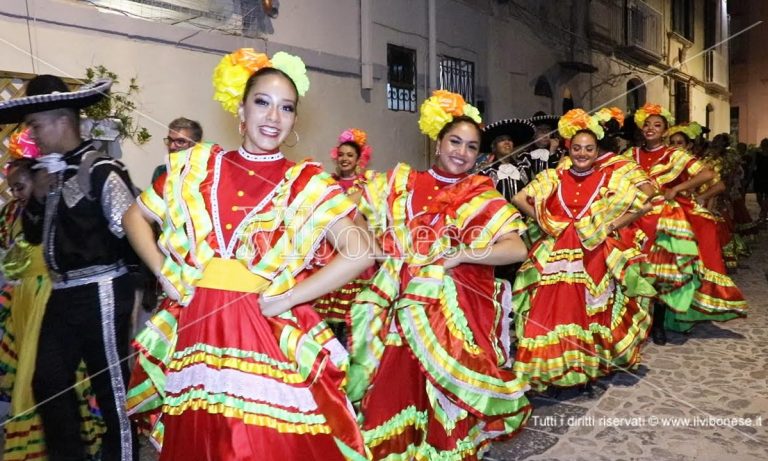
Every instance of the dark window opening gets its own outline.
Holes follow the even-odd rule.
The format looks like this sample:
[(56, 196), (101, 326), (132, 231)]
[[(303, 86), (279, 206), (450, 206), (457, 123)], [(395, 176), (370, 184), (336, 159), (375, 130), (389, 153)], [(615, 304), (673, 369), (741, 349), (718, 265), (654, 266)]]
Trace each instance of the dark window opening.
[(388, 105), (388, 109), (395, 111), (401, 111), (416, 112), (416, 102), (417, 98), (416, 83), (417, 74), (416, 65), (416, 50), (388, 44), (387, 51), (388, 79), (387, 89)]

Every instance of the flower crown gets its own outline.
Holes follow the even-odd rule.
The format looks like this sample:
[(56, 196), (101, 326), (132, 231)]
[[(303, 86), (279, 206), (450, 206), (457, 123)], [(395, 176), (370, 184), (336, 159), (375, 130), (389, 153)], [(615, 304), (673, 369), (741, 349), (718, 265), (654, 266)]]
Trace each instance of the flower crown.
[[(360, 149), (360, 156), (358, 160), (357, 168), (362, 170), (366, 167), (372, 155), (372, 148), (367, 143), (367, 134), (363, 131), (355, 128), (351, 128), (342, 132), (337, 140), (339, 145), (346, 142), (354, 142)], [(330, 154), (332, 159), (335, 160), (338, 158), (338, 145), (332, 149)]]
[(433, 140), (436, 140), (439, 133), (446, 124), (452, 121), (454, 117), (461, 116), (467, 116), (479, 124), (481, 123), (481, 117), (478, 109), (471, 105), (465, 102), (462, 96), (458, 94), (443, 90), (435, 90), (430, 98), (426, 99), (422, 104), (420, 108), (420, 117), (418, 122), (421, 132), (428, 136)]
[(564, 139), (569, 140), (580, 130), (588, 130), (594, 133), (598, 140), (604, 138), (604, 131), (597, 117), (591, 116), (582, 109), (572, 109), (562, 116), (558, 123), (558, 132)]
[(213, 99), (220, 102), (226, 111), (236, 114), (244, 95), (246, 82), (251, 75), (262, 68), (271, 67), (280, 70), (290, 77), (297, 89), (299, 96), (304, 96), (310, 85), (305, 64), (299, 57), (283, 52), (276, 52), (271, 59), (264, 53), (257, 53), (253, 48), (242, 48), (224, 56), (214, 70), (212, 82), (215, 90)]
[(10, 138), (8, 148), (9, 155), (14, 159), (23, 158), (29, 158), (34, 159), (39, 158), (41, 154), (38, 148), (29, 135), (29, 128), (15, 131)]
[(653, 115), (657, 115), (664, 118), (669, 126), (675, 125), (675, 119), (669, 111), (660, 105), (656, 104), (646, 103), (644, 106), (636, 111), (634, 117), (635, 122), (638, 127), (642, 127), (648, 116)]
[(603, 107), (592, 115), (598, 120), (598, 122), (602, 124), (614, 119), (619, 123), (619, 127), (623, 127), (625, 119), (625, 115), (623, 111), (617, 107)]
[(703, 130), (702, 126), (696, 122), (689, 122), (671, 127), (666, 134), (670, 137), (674, 134), (681, 133), (685, 135), (691, 141), (697, 138), (702, 134)]

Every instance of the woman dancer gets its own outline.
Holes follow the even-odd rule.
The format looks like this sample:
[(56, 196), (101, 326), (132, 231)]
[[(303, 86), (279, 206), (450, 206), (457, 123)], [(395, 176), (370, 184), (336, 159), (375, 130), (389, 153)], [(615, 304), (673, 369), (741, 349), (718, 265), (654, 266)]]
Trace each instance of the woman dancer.
[(511, 371), (500, 368), (509, 361), (509, 312), (511, 307), (507, 283), (494, 278), (493, 266), (524, 260), (526, 249), (518, 234), (525, 230), (519, 214), (497, 191), (489, 178), (470, 174), (479, 152), (481, 134), (477, 109), (464, 102), (460, 95), (438, 90), (421, 107), (419, 123), (421, 131), (437, 142), (434, 166), (422, 172), (403, 164), (369, 181), (360, 207), (381, 244), (384, 255), (379, 271), (352, 305), (352, 359), (349, 390), (351, 399), (361, 402), (363, 436), (375, 459), (478, 459), (491, 441), (513, 435), (522, 425), (531, 411), (522, 384)]
[[(366, 132), (352, 127), (342, 132), (338, 139), (339, 144), (331, 151), (331, 158), (337, 162), (337, 169), (333, 177), (341, 186), (353, 202), (358, 203), (361, 196), (361, 186), (366, 182), (365, 169), (372, 156), (372, 149), (367, 142)], [(370, 267), (358, 278), (347, 284), (338, 290), (331, 292), (315, 301), (314, 308), (328, 324), (331, 329), (343, 345), (347, 346), (347, 320), (350, 304), (366, 284), (368, 279), (375, 273), (375, 267)], [(359, 223), (365, 227), (364, 219), (359, 217)]]
[[(366, 234), (347, 217), (354, 207), (341, 188), (315, 163), (294, 163), (285, 159), (279, 148), (294, 129), (298, 100), (310, 86), (302, 60), (279, 51), (271, 59), (250, 49), (241, 49), (224, 57), (214, 72), (215, 98), (239, 117), (242, 147), (226, 153), (216, 146), (200, 144), (171, 158), (167, 175), (145, 192), (123, 218), (133, 247), (165, 285), (166, 292), (182, 306), (177, 320), (163, 313), (155, 324), (157, 336), (175, 328), (170, 344), (152, 340), (151, 334), (142, 338), (147, 356), (167, 359), (167, 376), (160, 378), (164, 432), (160, 460), (321, 459), (360, 458), (365, 452), (355, 417), (341, 389), (346, 353), (312, 308), (309, 302), (351, 280), (370, 264)], [(323, 256), (327, 239), (338, 254), (322, 270), (312, 272), (316, 257)], [(156, 245), (150, 224), (152, 219), (162, 224), (162, 233)]]
[(664, 137), (669, 127), (674, 121), (670, 113), (659, 105), (647, 104), (635, 113), (635, 123), (642, 128), (645, 146), (633, 148), (632, 155), (654, 182), (665, 198), (665, 203), (657, 205), (643, 222), (643, 231), (648, 237), (646, 248), (659, 299), (654, 307), (652, 337), (655, 344), (666, 344), (665, 328), (677, 331), (688, 331), (696, 321), (713, 320), (723, 321), (746, 315), (746, 304), (740, 290), (727, 275), (717, 231), (717, 222), (710, 212), (692, 199), (691, 193), (699, 187), (715, 178), (715, 173), (685, 150), (665, 146)]
[(641, 274), (642, 253), (634, 247), (620, 242), (615, 231), (629, 224), (651, 207), (644, 204), (646, 197), (631, 181), (609, 169), (597, 169), (598, 142), (604, 135), (598, 120), (575, 108), (560, 119), (559, 132), (564, 139), (570, 140), (569, 153), (571, 164), (569, 169), (552, 169), (541, 172), (513, 201), (522, 211), (536, 219), (544, 234), (531, 250), (516, 279), (513, 300), (518, 309), (517, 331), (518, 345), (514, 369), (536, 389), (543, 390), (549, 386), (567, 387), (586, 384), (616, 369), (633, 366), (639, 358), (639, 349), (650, 325), (648, 309), (649, 297), (656, 294), (651, 285)]

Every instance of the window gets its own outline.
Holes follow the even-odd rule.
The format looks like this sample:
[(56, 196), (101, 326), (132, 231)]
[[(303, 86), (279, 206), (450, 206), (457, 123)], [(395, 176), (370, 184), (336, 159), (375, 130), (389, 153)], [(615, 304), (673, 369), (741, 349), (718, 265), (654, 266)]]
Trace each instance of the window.
[(681, 36), (691, 41), (694, 39), (694, 0), (672, 0), (672, 30)]
[(417, 75), (416, 66), (416, 50), (388, 44), (387, 53), (388, 79), (387, 89), (388, 105), (388, 109), (395, 111), (401, 111), (416, 112), (416, 102), (417, 98), (416, 87), (416, 79)]
[(674, 115), (677, 123), (682, 123), (690, 121), (689, 87), (687, 83), (679, 81), (675, 81), (674, 86), (674, 105), (675, 111)]
[(475, 104), (474, 77), (475, 66), (473, 62), (446, 56), (440, 57), (440, 88), (446, 90), (459, 94), (470, 104)]
[(646, 88), (642, 80), (638, 78), (633, 78), (628, 81), (626, 85), (627, 107), (627, 112), (630, 113), (635, 111), (646, 103)]

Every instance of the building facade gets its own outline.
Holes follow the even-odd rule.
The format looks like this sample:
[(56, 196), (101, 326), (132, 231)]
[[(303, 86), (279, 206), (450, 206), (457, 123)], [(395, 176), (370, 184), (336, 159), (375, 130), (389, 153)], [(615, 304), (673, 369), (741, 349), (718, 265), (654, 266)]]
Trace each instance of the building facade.
[(328, 152), (344, 128), (357, 127), (366, 130), (375, 155), (371, 167), (384, 170), (403, 160), (421, 168), (429, 164), (432, 147), (417, 128), (418, 106), (434, 87), (458, 91), (482, 110), (486, 122), (506, 117), (527, 117), (540, 110), (559, 114), (572, 107), (595, 109), (606, 104), (632, 109), (647, 101), (669, 106), (680, 120), (691, 119), (706, 123), (716, 132), (729, 130), (727, 48), (704, 51), (712, 41), (728, 35), (724, 0), (386, 0), (301, 0), (264, 2), (253, 0), (27, 0), (0, 4), (0, 40), (5, 50), (0, 56), (0, 71), (55, 74), (82, 78), (85, 68), (101, 64), (126, 79), (136, 76), (140, 85), (138, 121), (150, 129), (154, 139), (141, 147), (126, 143), (123, 158), (142, 187), (166, 152), (162, 142), (167, 122), (179, 116), (200, 120), (207, 138), (231, 149), (238, 145), (236, 121), (212, 100), (210, 74), (222, 55), (242, 46), (272, 53), (282, 50), (300, 55), (308, 65), (312, 87), (300, 103), (297, 130), (301, 141), (286, 153), (293, 159), (312, 157), (329, 164)]
[(768, 59), (766, 59), (764, 46), (768, 41), (768, 1), (733, 1), (728, 4), (733, 33), (744, 32), (733, 38), (730, 57), (731, 101), (731, 131), (740, 141), (758, 145), (763, 138), (768, 138), (768, 116), (765, 111), (768, 106)]

